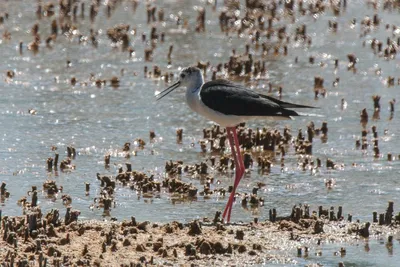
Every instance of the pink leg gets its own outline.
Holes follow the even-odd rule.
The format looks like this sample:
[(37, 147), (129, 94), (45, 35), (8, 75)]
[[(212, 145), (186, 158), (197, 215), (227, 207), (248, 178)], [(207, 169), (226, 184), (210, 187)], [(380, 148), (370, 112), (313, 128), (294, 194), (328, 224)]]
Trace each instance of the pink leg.
[[(234, 139), (234, 141), (236, 146), (236, 150), (238, 154), (238, 160), (240, 164), (240, 174), (241, 180), (243, 173), (244, 175), (245, 169), (243, 158), (240, 152), (239, 141), (237, 135), (236, 130), (235, 128), (233, 133)], [(238, 184), (240, 181), (239, 179)]]
[[(232, 134), (231, 129), (230, 127), (227, 127), (227, 134), (230, 146), (231, 146), (232, 155), (233, 155), (235, 163), (235, 167), (236, 167), (236, 163), (238, 159), (237, 160), (237, 155), (235, 149), (234, 142), (234, 138)], [(236, 191), (232, 190), (223, 214), (223, 219), (225, 219), (227, 212), (231, 210), (233, 203), (233, 199), (235, 192)], [(229, 219), (226, 221), (229, 222)], [(235, 175), (235, 179), (236, 181), (236, 177)]]
[(227, 222), (231, 221), (230, 220), (232, 207), (235, 193), (239, 183), (243, 175), (244, 171), (244, 166), (242, 158), (240, 151), (240, 149), (235, 127), (227, 127), (227, 131), (228, 137), (230, 143), (233, 156), (234, 156), (236, 172), (235, 177), (234, 186), (223, 214), (223, 219), (227, 214)]
[[(236, 128), (234, 127), (232, 127), (231, 132), (232, 130), (235, 144), (236, 159), (238, 160), (235, 162), (236, 170), (236, 174), (234, 186), (233, 191), (235, 193), (237, 188), (244, 173), (245, 169), (242, 156), (240, 150), (239, 143), (237, 135)], [(230, 221), (231, 213), (231, 208), (228, 212), (228, 222)], [(233, 203), (233, 196), (232, 198), (232, 205)]]

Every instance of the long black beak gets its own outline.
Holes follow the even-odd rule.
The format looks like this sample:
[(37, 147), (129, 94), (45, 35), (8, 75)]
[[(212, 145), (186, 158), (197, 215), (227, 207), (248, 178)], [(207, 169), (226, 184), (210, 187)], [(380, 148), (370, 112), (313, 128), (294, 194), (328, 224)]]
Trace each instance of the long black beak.
[(180, 81), (179, 81), (175, 83), (161, 92), (156, 95), (157, 101), (164, 97), (180, 86)]

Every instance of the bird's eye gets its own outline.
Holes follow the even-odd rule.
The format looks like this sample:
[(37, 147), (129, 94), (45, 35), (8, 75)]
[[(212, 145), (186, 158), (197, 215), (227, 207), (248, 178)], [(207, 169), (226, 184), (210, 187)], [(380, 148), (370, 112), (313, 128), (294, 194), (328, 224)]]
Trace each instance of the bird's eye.
[(185, 74), (183, 72), (180, 76), (182, 79), (185, 78)]

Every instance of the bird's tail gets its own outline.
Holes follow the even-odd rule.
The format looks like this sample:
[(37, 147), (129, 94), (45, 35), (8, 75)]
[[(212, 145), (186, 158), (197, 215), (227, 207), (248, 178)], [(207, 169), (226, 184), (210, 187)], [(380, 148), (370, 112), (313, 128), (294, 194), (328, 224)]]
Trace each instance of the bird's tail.
[(260, 96), (269, 100), (275, 103), (284, 108), (318, 108), (316, 107), (306, 105), (302, 105), (286, 102), (282, 101), (272, 97), (265, 95), (261, 95), (260, 93)]

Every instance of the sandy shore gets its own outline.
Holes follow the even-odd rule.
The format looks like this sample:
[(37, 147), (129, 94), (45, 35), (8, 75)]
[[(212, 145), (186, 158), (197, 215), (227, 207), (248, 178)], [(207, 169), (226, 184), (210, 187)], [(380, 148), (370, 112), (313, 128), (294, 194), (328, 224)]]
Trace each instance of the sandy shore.
[[(37, 220), (37, 230), (30, 231), (25, 217), (3, 217), (0, 232), (0, 262), (5, 266), (13, 266), (12, 262), (18, 266), (92, 266), (177, 266), (235, 265), (273, 263), (295, 263), (297, 257), (305, 257), (309, 253), (318, 253), (318, 247), (326, 243), (338, 243), (344, 247), (367, 238), (390, 237), (398, 235), (399, 227), (396, 225), (382, 226), (375, 223), (358, 223), (342, 221), (332, 221), (322, 218), (301, 219), (297, 222), (288, 219), (281, 219), (276, 222), (265, 222), (227, 225), (220, 222), (194, 221), (187, 224), (176, 222), (162, 224), (147, 222), (137, 222), (133, 217), (131, 221), (115, 222), (87, 221), (73, 221), (66, 225), (64, 220), (58, 220), (54, 226), (45, 222), (51, 218)], [(346, 253), (345, 249), (337, 253)]]

